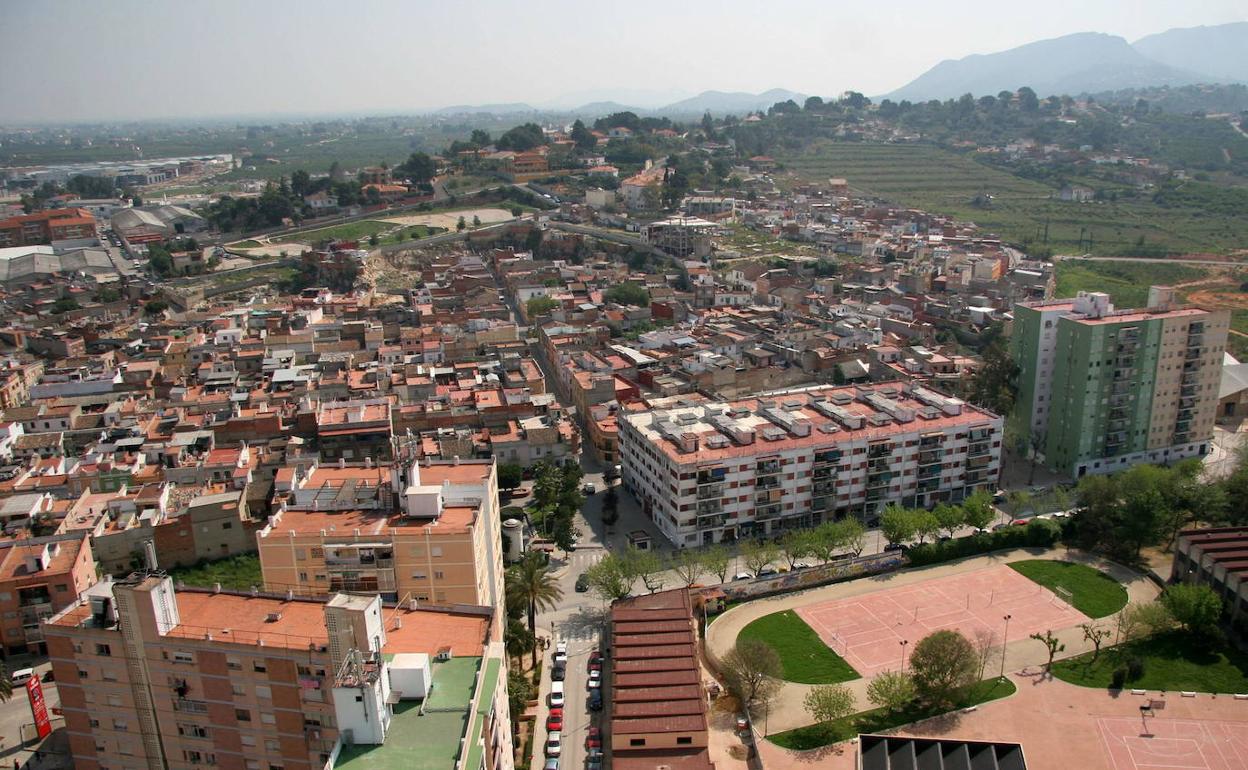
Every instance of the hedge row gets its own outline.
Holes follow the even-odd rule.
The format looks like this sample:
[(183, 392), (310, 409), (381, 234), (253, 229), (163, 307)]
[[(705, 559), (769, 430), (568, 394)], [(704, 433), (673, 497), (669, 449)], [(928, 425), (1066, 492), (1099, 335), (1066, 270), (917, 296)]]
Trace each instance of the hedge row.
[(907, 550), (909, 566), (926, 566), (999, 550), (1026, 547), (1037, 547), (1046, 548), (1054, 546), (1062, 535), (1062, 529), (1058, 522), (1052, 520), (1036, 519), (1024, 526), (1011, 526), (1001, 530), (915, 546)]

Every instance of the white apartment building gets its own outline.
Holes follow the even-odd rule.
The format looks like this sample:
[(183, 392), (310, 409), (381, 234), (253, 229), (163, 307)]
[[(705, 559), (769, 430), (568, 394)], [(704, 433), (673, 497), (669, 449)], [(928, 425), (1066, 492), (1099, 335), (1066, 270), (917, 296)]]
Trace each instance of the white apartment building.
[(624, 485), (638, 498), (645, 513), (676, 546), (689, 547), (807, 527), (852, 515), (874, 525), (887, 503), (929, 507), (941, 501), (958, 501), (977, 489), (995, 489), (999, 477), (1003, 418), (963, 402), (915, 385), (884, 384), (865, 387), (820, 387), (722, 403), (677, 401), (675, 406), (620, 417), (619, 445)]

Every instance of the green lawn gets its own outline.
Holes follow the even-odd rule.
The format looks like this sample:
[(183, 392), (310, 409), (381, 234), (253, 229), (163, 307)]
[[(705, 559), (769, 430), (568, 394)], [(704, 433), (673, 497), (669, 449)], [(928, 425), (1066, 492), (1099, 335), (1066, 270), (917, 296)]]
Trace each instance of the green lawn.
[(1074, 684), (1090, 687), (1108, 688), (1114, 670), (1135, 656), (1143, 661), (1144, 673), (1140, 678), (1126, 682), (1129, 686), (1145, 689), (1229, 693), (1248, 693), (1248, 656), (1229, 646), (1223, 645), (1208, 649), (1193, 643), (1189, 636), (1178, 632), (1172, 632), (1135, 641), (1103, 652), (1094, 662), (1092, 653), (1054, 662), (1053, 673), (1055, 677)]
[(175, 583), (184, 582), (190, 586), (210, 587), (219, 582), (226, 589), (247, 590), (254, 586), (264, 586), (258, 554), (243, 554), (209, 562), (201, 562), (191, 567), (181, 567), (170, 570), (169, 574)]
[(807, 624), (793, 610), (770, 614), (753, 621), (743, 628), (738, 639), (759, 639), (771, 645), (779, 655), (783, 666), (783, 678), (789, 681), (807, 684), (822, 684), (842, 682), (859, 678), (859, 674), (837, 654), (831, 650)]
[(1126, 605), (1128, 596), (1124, 587), (1105, 573), (1085, 565), (1061, 561), (1037, 559), (1012, 562), (1008, 566), (1033, 581), (1051, 590), (1058, 587), (1071, 590), (1073, 607), (1091, 618), (1100, 618), (1113, 614)]
[[(811, 750), (853, 738), (862, 733), (876, 733), (908, 724), (947, 712), (943, 709), (932, 709), (913, 705), (900, 711), (890, 713), (878, 708), (858, 713), (836, 720), (818, 723), (768, 736), (768, 740), (781, 747), (798, 751)], [(1012, 681), (994, 677), (975, 684), (956, 702), (952, 710), (960, 709), (1009, 696), (1015, 693), (1016, 688)]]
[(282, 236), (271, 242), (275, 244), (293, 242), (304, 243), (331, 240), (365, 240), (371, 235), (394, 229), (399, 226), (393, 223), (370, 220), (362, 220), (324, 228), (300, 232)]

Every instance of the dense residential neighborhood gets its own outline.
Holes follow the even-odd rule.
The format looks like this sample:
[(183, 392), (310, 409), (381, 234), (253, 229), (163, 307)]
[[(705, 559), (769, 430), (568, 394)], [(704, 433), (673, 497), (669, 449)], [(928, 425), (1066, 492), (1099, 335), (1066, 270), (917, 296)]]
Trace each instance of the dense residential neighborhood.
[[(1220, 55), (1248, 43), (1248, 22), (1165, 32), (1136, 42), (1080, 34), (1031, 44), (1080, 65), (1095, 47), (1097, 80), (1013, 50), (945, 63), (887, 95), (707, 92), (692, 96), (597, 89), (595, 99), (458, 105), (420, 112), (334, 109), (193, 117), (195, 103), (162, 93), (159, 113), (44, 121), (18, 98), (0, 128), (0, 752), (18, 770), (741, 770), (944, 768), (1035, 770), (1248, 767), (1248, 250), (1248, 74)], [(339, 51), (291, 55), (337, 99)], [(587, 8), (583, 33), (611, 37), (614, 20)], [(535, 59), (525, 87), (572, 71)], [(1031, 69), (1011, 88), (990, 88), (1020, 56)], [(477, 65), (436, 59), (431, 40), (418, 72)], [(195, 86), (202, 63), (187, 66), (186, 99), (216, 99)], [(292, 7), (285, 34), (314, 23)], [(423, 29), (423, 11), (407, 10), (405, 30)]]

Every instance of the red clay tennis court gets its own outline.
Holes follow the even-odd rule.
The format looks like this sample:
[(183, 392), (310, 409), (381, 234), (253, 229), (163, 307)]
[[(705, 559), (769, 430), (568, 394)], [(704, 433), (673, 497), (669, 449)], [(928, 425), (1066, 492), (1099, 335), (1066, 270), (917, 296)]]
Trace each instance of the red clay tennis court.
[(817, 632), (821, 639), (864, 677), (901, 668), (902, 640), (907, 640), (906, 651), (931, 632), (942, 629), (956, 629), (974, 641), (980, 633), (993, 633), (998, 644), (1006, 627), (1004, 616), (1010, 615), (1007, 641), (1023, 639), (1034, 633), (1071, 627), (1087, 621), (1087, 617), (1041, 586), (1007, 566), (1001, 565), (852, 597), (809, 605), (796, 610), (803, 620)]
[(1164, 719), (1160, 714), (1155, 717), (1105, 717), (1098, 719), (1099, 731), (1112, 767), (1116, 770), (1148, 770), (1164, 768), (1181, 768), (1185, 770), (1241, 770), (1248, 767), (1248, 733), (1243, 722), (1176, 720)]

